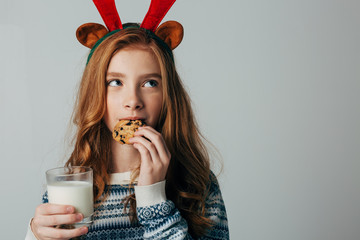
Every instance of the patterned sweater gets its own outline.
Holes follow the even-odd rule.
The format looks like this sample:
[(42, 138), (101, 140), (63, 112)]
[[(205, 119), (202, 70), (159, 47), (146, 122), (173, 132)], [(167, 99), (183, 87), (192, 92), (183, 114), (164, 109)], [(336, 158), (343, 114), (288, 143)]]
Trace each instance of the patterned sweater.
[[(130, 223), (128, 214), (124, 212), (124, 205), (121, 200), (129, 194), (129, 186), (130, 172), (126, 173), (121, 173), (111, 174), (111, 183), (110, 194), (103, 203), (96, 202), (93, 217), (93, 222), (86, 235), (81, 236), (81, 239), (179, 239), (194, 239), (188, 232), (188, 225), (185, 219), (181, 217), (180, 213), (173, 202), (166, 199), (165, 190), (165, 181), (148, 186), (135, 186), (135, 193), (136, 197), (138, 222), (134, 223)], [(224, 204), (216, 177), (212, 173), (211, 178), (212, 179), (209, 194), (206, 199), (206, 217), (210, 218), (214, 224), (212, 228), (208, 230), (206, 234), (198, 239), (229, 239), (228, 226), (226, 212)], [(36, 239), (29, 228), (26, 239)], [(43, 197), (43, 203), (48, 202), (46, 193)]]

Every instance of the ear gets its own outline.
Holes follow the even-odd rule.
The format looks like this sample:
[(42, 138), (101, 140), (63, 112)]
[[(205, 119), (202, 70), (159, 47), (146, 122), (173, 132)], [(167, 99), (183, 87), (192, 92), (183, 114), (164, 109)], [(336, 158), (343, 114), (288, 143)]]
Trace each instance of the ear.
[(86, 23), (77, 28), (76, 35), (76, 36), (79, 42), (83, 45), (91, 49), (99, 39), (106, 35), (108, 31), (103, 25), (95, 23)]
[(162, 24), (156, 29), (155, 34), (167, 44), (172, 50), (176, 48), (181, 42), (183, 38), (183, 28), (181, 24), (175, 21), (167, 21)]

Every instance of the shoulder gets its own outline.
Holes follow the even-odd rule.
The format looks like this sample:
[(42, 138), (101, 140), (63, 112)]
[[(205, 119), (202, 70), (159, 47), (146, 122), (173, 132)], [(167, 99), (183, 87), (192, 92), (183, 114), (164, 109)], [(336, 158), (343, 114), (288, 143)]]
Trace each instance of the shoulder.
[(220, 194), (220, 188), (218, 180), (216, 176), (213, 171), (210, 171), (209, 177), (208, 190), (208, 195), (212, 195), (216, 194), (214, 195)]
[(211, 182), (218, 183), (217, 178), (214, 172), (210, 170), (210, 172), (209, 177)]
[(211, 219), (215, 225), (211, 228), (209, 237), (211, 235), (221, 234), (219, 235), (223, 236), (215, 239), (229, 239), (225, 236), (228, 232), (227, 221), (227, 217), (225, 205), (220, 189), (220, 187), (216, 176), (212, 171), (210, 174), (210, 182), (207, 195), (205, 202), (205, 206), (206, 210), (205, 216)]

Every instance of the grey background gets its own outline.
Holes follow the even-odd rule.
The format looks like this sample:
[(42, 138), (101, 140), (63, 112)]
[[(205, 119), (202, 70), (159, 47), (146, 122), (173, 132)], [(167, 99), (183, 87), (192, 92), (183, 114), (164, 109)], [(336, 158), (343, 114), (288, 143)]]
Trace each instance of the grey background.
[[(219, 150), (224, 168), (219, 178), (227, 209), (231, 238), (235, 239), (350, 240), (360, 240), (360, 81), (360, 29), (360, 2), (355, 0), (256, 0), (224, 1), (204, 0), (183, 1), (178, 0), (164, 20), (178, 20), (185, 27), (185, 38), (175, 52), (178, 70), (192, 98), (198, 122), (204, 135)], [(1, 198), (0, 239), (22, 239), (44, 189), (44, 171), (50, 168), (62, 165), (69, 153), (69, 123), (77, 84), (83, 70), (88, 50), (76, 41), (75, 28), (86, 22), (103, 23), (91, 0), (17, 0), (0, 0), (0, 113)], [(148, 8), (149, 0), (116, 1), (123, 22), (135, 21), (140, 23)], [(215, 158), (214, 172), (219, 172), (219, 162)]]

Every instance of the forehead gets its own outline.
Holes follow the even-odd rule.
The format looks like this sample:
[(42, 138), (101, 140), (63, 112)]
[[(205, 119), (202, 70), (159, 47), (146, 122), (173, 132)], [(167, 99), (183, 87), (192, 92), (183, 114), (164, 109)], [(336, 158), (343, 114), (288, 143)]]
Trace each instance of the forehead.
[(109, 67), (108, 68), (108, 72), (134, 72), (150, 73), (148, 72), (155, 73), (160, 73), (160, 67), (159, 62), (156, 56), (151, 49), (147, 48), (136, 48), (130, 47), (132, 48), (125, 48), (118, 51), (114, 54), (110, 61)]

